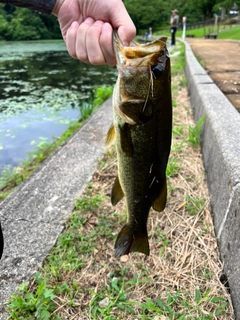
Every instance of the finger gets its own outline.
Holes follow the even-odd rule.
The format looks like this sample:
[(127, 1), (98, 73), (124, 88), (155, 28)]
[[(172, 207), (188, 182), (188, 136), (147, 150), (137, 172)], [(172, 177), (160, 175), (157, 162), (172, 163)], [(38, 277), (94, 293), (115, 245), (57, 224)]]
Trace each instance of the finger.
[(88, 29), (86, 37), (86, 50), (88, 54), (88, 59), (91, 64), (95, 65), (106, 64), (105, 58), (100, 45), (100, 38), (102, 30), (103, 24), (104, 24), (102, 21), (98, 20)]
[(135, 37), (136, 33), (133, 29), (129, 29), (125, 26), (120, 26), (118, 29), (118, 34), (121, 41), (124, 46), (129, 46), (134, 37)]
[(135, 26), (126, 9), (122, 1), (118, 1), (117, 4), (117, 8), (116, 5), (113, 9), (111, 16), (111, 25), (112, 25), (114, 29), (118, 29), (118, 34), (123, 44), (123, 45), (128, 46), (136, 35), (136, 30)]
[(76, 21), (72, 23), (70, 27), (67, 31), (65, 38), (65, 41), (67, 48), (68, 51), (71, 56), (76, 59), (77, 58), (76, 53), (76, 44), (77, 32), (79, 25), (77, 21)]
[(111, 25), (108, 23), (104, 23), (102, 27), (102, 31), (100, 37), (100, 43), (101, 49), (105, 59), (105, 61), (108, 65), (113, 66), (116, 64), (116, 61), (113, 48), (112, 41), (112, 34), (113, 30)]
[(76, 54), (77, 58), (83, 62), (89, 62), (89, 60), (87, 50), (87, 39), (89, 31), (96, 21), (92, 18), (88, 17), (79, 27), (77, 32), (76, 45)]

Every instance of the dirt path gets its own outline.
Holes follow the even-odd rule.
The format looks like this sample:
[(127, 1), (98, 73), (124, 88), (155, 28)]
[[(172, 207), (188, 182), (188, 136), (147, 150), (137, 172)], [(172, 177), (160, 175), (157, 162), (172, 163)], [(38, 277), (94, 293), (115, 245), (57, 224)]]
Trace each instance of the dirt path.
[(240, 112), (240, 61), (239, 57), (240, 47), (240, 42), (238, 41), (215, 40), (205, 39), (193, 39), (187, 38), (186, 40), (191, 46), (193, 52), (197, 58), (201, 63), (212, 79), (217, 85), (220, 89), (230, 101), (236, 109)]

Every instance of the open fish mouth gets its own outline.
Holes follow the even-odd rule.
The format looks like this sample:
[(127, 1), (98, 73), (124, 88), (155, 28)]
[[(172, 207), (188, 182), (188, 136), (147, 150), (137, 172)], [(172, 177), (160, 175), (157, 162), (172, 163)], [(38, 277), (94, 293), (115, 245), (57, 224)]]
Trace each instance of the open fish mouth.
[(166, 56), (169, 58), (168, 52), (166, 49), (166, 45), (167, 37), (163, 37), (150, 43), (148, 43), (141, 45), (134, 41), (132, 41), (131, 46), (127, 47), (123, 46), (120, 40), (116, 31), (114, 31), (113, 36), (113, 41), (114, 51), (116, 56), (117, 62), (117, 67), (122, 66), (128, 67), (132, 66), (137, 67), (148, 67), (150, 63), (150, 65), (156, 65), (161, 62), (164, 63)]

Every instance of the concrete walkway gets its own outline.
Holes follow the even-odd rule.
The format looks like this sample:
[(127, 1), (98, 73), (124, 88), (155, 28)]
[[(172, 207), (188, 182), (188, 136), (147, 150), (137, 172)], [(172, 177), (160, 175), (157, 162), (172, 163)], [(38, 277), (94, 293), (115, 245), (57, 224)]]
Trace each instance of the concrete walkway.
[(47, 160), (41, 165), (37, 171), (33, 174), (12, 193), (5, 201), (0, 204), (0, 220), (2, 224), (5, 241), (5, 248), (3, 257), (0, 263), (0, 320), (6, 320), (8, 315), (4, 303), (9, 297), (24, 280), (28, 279), (38, 270), (49, 251), (55, 243), (59, 235), (63, 230), (66, 219), (72, 212), (75, 200), (79, 197), (95, 171), (96, 170), (98, 161), (104, 151), (104, 142), (106, 134), (112, 122), (112, 115), (111, 98), (103, 104), (103, 105), (76, 133)]
[[(194, 118), (197, 121), (206, 114), (207, 118), (202, 128), (202, 151), (203, 159), (211, 201), (211, 206), (216, 234), (218, 241), (221, 257), (230, 288), (236, 319), (240, 320), (240, 114), (197, 61), (191, 49), (190, 45), (186, 42), (186, 75), (188, 79), (188, 86)], [(220, 66), (227, 63), (220, 55), (215, 55), (215, 59), (211, 66), (212, 70)], [(201, 49), (198, 56), (201, 60), (201, 52), (208, 50), (208, 54), (212, 54), (211, 47), (207, 45), (209, 40), (204, 41), (200, 38), (201, 44)], [(235, 59), (236, 52), (231, 52), (232, 58), (226, 41), (225, 46), (226, 59), (230, 62)], [(220, 45), (216, 39), (214, 48)]]
[(232, 40), (221, 40), (201, 39), (187, 38), (187, 42), (191, 45), (191, 48), (194, 54), (200, 61), (203, 65), (208, 74), (211, 78), (217, 85), (224, 94), (240, 113), (240, 41)]

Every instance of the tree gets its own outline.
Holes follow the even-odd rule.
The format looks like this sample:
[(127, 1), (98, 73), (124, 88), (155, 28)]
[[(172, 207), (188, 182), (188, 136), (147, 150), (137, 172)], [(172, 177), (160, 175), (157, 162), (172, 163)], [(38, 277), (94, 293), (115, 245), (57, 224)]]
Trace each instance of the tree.
[(56, 38), (62, 38), (60, 30), (56, 16), (49, 16), (37, 13), (37, 12), (23, 8), (16, 8), (8, 4), (0, 4), (0, 40), (34, 40)]
[(160, 0), (153, 0), (149, 1), (143, 0), (125, 0), (124, 3), (136, 27), (138, 32), (143, 31), (148, 31), (149, 27), (156, 28), (164, 24), (168, 23), (171, 11), (169, 9), (169, 5), (166, 1)]
[(195, 7), (196, 11), (198, 11), (202, 16), (203, 20), (209, 19), (213, 17), (214, 9), (217, 3), (219, 3), (219, 0), (200, 0), (202, 1), (196, 0), (189, 0), (189, 2), (190, 6)]
[(6, 13), (4, 9), (2, 8), (4, 7), (0, 7), (0, 40), (4, 40), (5, 39), (4, 35), (6, 34), (8, 26), (8, 22), (6, 17)]

